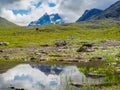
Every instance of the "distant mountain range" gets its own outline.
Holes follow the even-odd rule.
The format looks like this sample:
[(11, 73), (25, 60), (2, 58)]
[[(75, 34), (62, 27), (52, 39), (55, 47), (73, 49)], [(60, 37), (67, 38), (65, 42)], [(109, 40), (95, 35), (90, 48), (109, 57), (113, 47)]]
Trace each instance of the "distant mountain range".
[(119, 19), (120, 21), (120, 0), (118, 1), (106, 9), (100, 14), (95, 16), (92, 18), (90, 19), (97, 19), (95, 20), (108, 18), (113, 18), (118, 20)]
[(64, 24), (64, 23), (63, 19), (58, 15), (60, 14), (52, 14), (48, 15), (46, 12), (43, 16), (36, 21), (34, 21), (30, 22), (28, 26), (39, 26), (53, 24)]
[(13, 27), (17, 26), (17, 25), (1, 17), (0, 18), (0, 27)]
[[(86, 10), (83, 14), (76, 22), (78, 22), (90, 20), (99, 20), (104, 19), (108, 18), (107, 19), (111, 18), (116, 20), (120, 20), (120, 0), (115, 3), (111, 5), (111, 6), (104, 10), (97, 9), (95, 8), (90, 10)], [(39, 26), (53, 24), (63, 24), (65, 23), (63, 19), (62, 18), (58, 13), (54, 14), (50, 14), (50, 15), (46, 13), (36, 21), (34, 21), (30, 22), (28, 26)], [(0, 27), (11, 27), (18, 26), (13, 23), (1, 17), (0, 18)]]
[(95, 9), (87, 10), (86, 10), (82, 16), (76, 21), (78, 22), (88, 20), (92, 17), (101, 13), (102, 11), (102, 10), (94, 8)]
[(86, 10), (84, 13), (76, 22), (79, 22), (89, 20), (98, 20), (102, 19), (111, 18), (118, 20), (120, 20), (120, 0), (118, 1), (106, 9), (102, 11), (103, 10), (97, 9)]

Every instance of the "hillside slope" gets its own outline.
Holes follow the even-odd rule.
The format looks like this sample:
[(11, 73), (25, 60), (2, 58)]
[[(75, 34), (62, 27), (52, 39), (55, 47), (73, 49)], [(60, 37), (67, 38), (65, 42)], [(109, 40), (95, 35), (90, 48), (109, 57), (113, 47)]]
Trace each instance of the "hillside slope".
[(120, 20), (120, 0), (118, 1), (112, 5), (108, 8), (106, 9), (101, 13), (100, 14), (93, 17), (90, 19), (94, 19), (98, 20), (99, 19), (112, 18), (119, 20)]
[(102, 12), (102, 10), (94, 8), (95, 9), (88, 10), (87, 9), (84, 13), (76, 22), (84, 21), (89, 19), (94, 16), (97, 15)]
[(13, 23), (1, 17), (0, 18), (0, 27), (5, 27), (3, 28), (8, 27), (13, 27), (18, 26)]

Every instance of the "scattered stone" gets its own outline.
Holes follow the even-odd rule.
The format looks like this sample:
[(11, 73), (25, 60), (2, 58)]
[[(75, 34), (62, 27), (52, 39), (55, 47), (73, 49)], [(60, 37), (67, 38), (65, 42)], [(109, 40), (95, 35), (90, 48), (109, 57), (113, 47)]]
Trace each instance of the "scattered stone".
[(120, 67), (116, 67), (116, 71), (120, 73)]
[(64, 58), (58, 58), (55, 60), (60, 61), (73, 62), (79, 62), (75, 60), (70, 58), (66, 58), (62, 57)]
[(37, 50), (33, 53), (36, 55), (40, 55), (41, 56), (43, 54), (47, 54), (49, 53), (45, 50)]
[(79, 62), (79, 59), (67, 59), (64, 61), (73, 62)]
[(73, 57), (69, 56), (71, 57), (64, 57), (58, 58), (55, 60), (60, 61), (73, 62), (89, 62), (89, 59), (88, 59), (81, 57)]
[(9, 56), (4, 56), (2, 57), (6, 60), (9, 60)]
[(35, 52), (35, 55), (41, 55), (41, 53), (37, 52)]
[(55, 60), (60, 61), (64, 61), (64, 59), (62, 58), (58, 58)]
[(103, 74), (99, 74), (93, 73), (88, 73), (87, 76), (92, 77), (105, 77), (107, 75)]
[(34, 57), (30, 57), (30, 61), (33, 61), (37, 58)]
[(0, 42), (0, 46), (5, 46), (9, 45), (9, 42)]
[(82, 59), (78, 61), (81, 62), (86, 62), (86, 63), (90, 61), (89, 59)]
[(62, 55), (58, 54), (51, 54), (48, 56), (53, 57), (62, 57)]
[[(75, 82), (71, 82), (70, 85), (77, 87), (83, 87), (87, 86), (85, 87), (92, 86), (98, 86), (96, 87), (101, 86), (101, 83), (87, 83), (85, 82), (81, 83)], [(97, 89), (100, 90), (107, 90), (105, 89)]]
[(76, 56), (75, 59), (79, 59), (79, 62), (89, 62), (89, 59), (85, 58), (81, 56)]
[(47, 61), (48, 59), (44, 57), (40, 57), (39, 60), (40, 61)]
[(0, 50), (0, 53), (3, 53), (3, 50)]
[(90, 52), (94, 51), (93, 45), (91, 44), (84, 44), (76, 51), (79, 52)]
[(118, 64), (116, 62), (111, 62), (107, 64), (110, 66), (112, 65), (115, 66)]
[(55, 42), (55, 45), (58, 47), (62, 47), (67, 45), (67, 42), (64, 40), (59, 40)]
[(115, 47), (119, 47), (120, 49), (120, 41), (114, 40), (107, 40), (107, 41), (100, 44), (100, 46), (105, 47), (113, 47), (111, 46)]
[(48, 47), (50, 45), (47, 44), (45, 44), (40, 46), (44, 47)]
[(75, 59), (84, 59), (84, 57), (80, 56), (76, 56)]
[(22, 58), (19, 60), (26, 61), (28, 60), (26, 58)]
[(91, 58), (90, 61), (97, 60), (105, 60), (105, 58), (101, 56), (95, 56)]

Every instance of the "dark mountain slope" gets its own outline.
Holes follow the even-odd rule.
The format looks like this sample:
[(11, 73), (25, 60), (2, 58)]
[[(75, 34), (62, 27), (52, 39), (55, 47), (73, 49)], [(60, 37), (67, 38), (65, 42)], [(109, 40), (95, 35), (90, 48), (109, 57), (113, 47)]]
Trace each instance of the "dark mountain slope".
[(97, 15), (102, 12), (102, 10), (94, 8), (95, 9), (88, 10), (87, 9), (84, 13), (76, 22), (84, 21), (89, 19), (94, 16)]
[(120, 0), (118, 1), (114, 4), (110, 6), (110, 7), (106, 9), (101, 13), (100, 14), (93, 17), (90, 19), (98, 19), (96, 20), (101, 19), (110, 18), (119, 19), (120, 21)]

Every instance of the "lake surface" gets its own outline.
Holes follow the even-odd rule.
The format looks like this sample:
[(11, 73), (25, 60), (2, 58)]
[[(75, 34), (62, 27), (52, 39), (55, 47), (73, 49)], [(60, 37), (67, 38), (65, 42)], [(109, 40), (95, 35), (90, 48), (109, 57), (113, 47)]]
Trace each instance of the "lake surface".
[(7, 72), (0, 74), (0, 90), (16, 90), (9, 87), (20, 88), (20, 89), (22, 88), (26, 90), (69, 90), (71, 87), (71, 90), (86, 90), (84, 89), (80, 89), (80, 88), (68, 85), (68, 84), (72, 82), (79, 83), (89, 82), (90, 83), (98, 83), (102, 81), (102, 79), (101, 78), (97, 79), (92, 79), (94, 78), (87, 77), (82, 73), (78, 70), (77, 66), (73, 66), (57, 65), (52, 65), (34, 64), (20, 64), (13, 68), (8, 70)]

